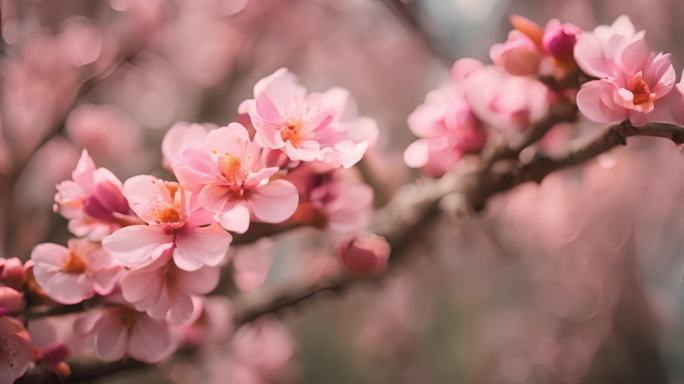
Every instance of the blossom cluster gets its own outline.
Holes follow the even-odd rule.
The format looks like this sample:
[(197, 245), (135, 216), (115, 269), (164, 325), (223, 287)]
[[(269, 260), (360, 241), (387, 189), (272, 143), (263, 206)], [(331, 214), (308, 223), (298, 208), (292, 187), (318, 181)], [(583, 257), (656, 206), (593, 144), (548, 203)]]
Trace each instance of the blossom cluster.
[[(168, 130), (162, 142), (163, 164), (176, 178), (169, 180), (150, 175), (137, 175), (122, 181), (107, 168), (98, 168), (84, 149), (70, 180), (58, 183), (54, 207), (68, 222), (68, 229), (74, 236), (67, 244), (43, 243), (35, 246), (27, 263), (12, 258), (0, 266), (0, 351), (10, 379), (20, 377), (30, 364), (44, 362), (59, 374), (67, 374), (64, 360), (69, 353), (59, 343), (50, 358), (35, 358), (29, 334), (20, 321), (26, 298), (34, 305), (54, 303), (65, 306), (86, 303), (94, 308), (74, 319), (74, 332), (90, 342), (95, 355), (105, 361), (115, 361), (128, 356), (151, 364), (167, 357), (207, 315), (205, 305), (207, 295), (218, 287), (224, 266), (229, 264), (233, 238), (268, 225), (313, 225), (329, 231), (345, 244), (370, 238), (379, 243), (375, 248), (343, 246), (341, 261), (353, 258), (348, 270), (352, 273), (368, 273), (382, 268), (390, 251), (385, 240), (367, 234), (374, 192), (348, 169), (358, 163), (377, 137), (376, 121), (358, 115), (356, 104), (348, 91), (337, 87), (321, 93), (308, 92), (287, 69), (280, 69), (255, 84), (253, 97), (239, 105), (242, 124), (234, 121), (221, 128), (210, 124), (179, 123)], [(234, 267), (238, 286), (254, 287), (254, 279), (245, 281), (243, 263)]]
[(466, 155), (480, 153), (488, 141), (514, 139), (563, 99), (575, 101), (582, 115), (593, 122), (611, 124), (627, 121), (640, 128), (650, 122), (684, 124), (684, 82), (677, 85), (676, 73), (669, 54), (654, 52), (647, 44), (644, 31), (637, 31), (627, 16), (621, 16), (611, 25), (598, 26), (594, 31), (585, 31), (573, 24), (552, 20), (543, 28), (532, 21), (519, 16), (512, 16), (511, 21), (514, 28), (505, 42), (493, 45), (489, 53), (494, 65), (485, 65), (473, 59), (460, 59), (453, 65), (449, 81), (438, 89), (428, 94), (423, 105), (419, 106), (409, 117), (408, 122), (412, 132), (421, 138), (405, 149), (404, 160), (410, 167), (421, 168), (429, 175), (438, 176), (450, 170)]

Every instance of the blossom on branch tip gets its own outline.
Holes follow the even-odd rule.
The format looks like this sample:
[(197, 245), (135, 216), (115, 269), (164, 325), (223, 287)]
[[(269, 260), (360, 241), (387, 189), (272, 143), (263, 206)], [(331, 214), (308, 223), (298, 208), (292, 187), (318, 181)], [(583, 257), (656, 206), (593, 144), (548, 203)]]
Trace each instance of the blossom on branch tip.
[(164, 181), (148, 175), (140, 175), (128, 179), (124, 185), (124, 193), (130, 204), (132, 210), (147, 224), (129, 226), (118, 230), (103, 240), (103, 246), (117, 260), (129, 268), (137, 268), (149, 265), (160, 257), (168, 250), (173, 250), (173, 260), (178, 267), (187, 271), (195, 271), (205, 266), (216, 266), (224, 261), (232, 236), (213, 222), (212, 214), (200, 206), (195, 196), (176, 183)]
[(623, 17), (617, 20), (611, 27), (603, 26), (598, 28), (592, 33), (585, 33), (581, 35), (575, 49), (575, 56), (581, 68), (587, 73), (598, 78), (583, 85), (577, 95), (577, 104), (581, 112), (590, 120), (601, 123), (615, 123), (627, 120), (637, 126), (642, 126), (650, 122), (674, 122), (668, 96), (673, 89), (676, 81), (676, 74), (669, 54), (653, 53), (647, 45), (643, 32), (636, 33), (628, 18)]
[(312, 161), (323, 161), (347, 168), (358, 162), (377, 135), (377, 128), (374, 120), (357, 116), (356, 107), (348, 91), (341, 88), (334, 88), (322, 93), (308, 93), (306, 89), (297, 83), (296, 77), (285, 68), (281, 68), (272, 74), (260, 80), (254, 87), (254, 99), (244, 101), (240, 107), (240, 113), (248, 113), (257, 132), (255, 141), (269, 148), (283, 150), (291, 160)]
[(73, 304), (78, 303), (95, 295), (108, 295), (113, 289), (118, 281), (122, 267), (114, 262), (111, 256), (97, 244), (83, 239), (73, 239), (69, 241), (68, 248), (54, 243), (45, 243), (37, 245), (31, 253), (31, 259), (33, 263), (32, 271), (36, 281), (46, 294), (55, 301), (64, 304)]

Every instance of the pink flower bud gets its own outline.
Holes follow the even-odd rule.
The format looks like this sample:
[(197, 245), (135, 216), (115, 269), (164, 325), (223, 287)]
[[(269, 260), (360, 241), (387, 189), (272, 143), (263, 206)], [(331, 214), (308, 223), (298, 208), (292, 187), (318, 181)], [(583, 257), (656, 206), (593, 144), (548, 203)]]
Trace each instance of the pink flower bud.
[(5, 286), (0, 286), (0, 305), (6, 312), (11, 313), (17, 313), (21, 311), (24, 307), (23, 294), (9, 287)]
[(573, 56), (574, 47), (577, 41), (577, 37), (581, 30), (577, 26), (568, 23), (562, 24), (557, 20), (551, 20), (548, 24), (544, 32), (543, 39), (543, 46), (547, 53), (557, 59), (562, 60), (574, 57)]
[(524, 34), (517, 30), (510, 31), (507, 41), (502, 44), (496, 44), (491, 47), (490, 52), (490, 56), (495, 65), (509, 73), (518, 76), (528, 76), (537, 74), (541, 60), (542, 55), (534, 41)]
[(24, 276), (24, 267), (21, 261), (17, 258), (12, 258), (8, 259), (0, 259), (0, 282), (6, 285), (17, 289), (21, 287)]
[(390, 245), (383, 237), (372, 234), (364, 234), (355, 237), (342, 243), (338, 248), (341, 260), (347, 270), (355, 274), (364, 275), (373, 274), (379, 272), (384, 269), (387, 264), (390, 252)]

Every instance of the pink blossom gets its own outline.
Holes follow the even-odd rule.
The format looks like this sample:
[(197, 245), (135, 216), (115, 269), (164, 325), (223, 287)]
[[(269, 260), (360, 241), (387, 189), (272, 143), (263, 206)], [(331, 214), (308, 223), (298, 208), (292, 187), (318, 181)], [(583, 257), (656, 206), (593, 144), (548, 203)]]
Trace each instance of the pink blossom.
[(285, 68), (281, 68), (269, 76), (259, 81), (254, 88), (254, 99), (246, 100), (240, 107), (240, 112), (248, 113), (257, 132), (256, 141), (269, 148), (283, 150), (291, 160), (314, 161), (325, 161), (339, 166), (350, 167), (360, 160), (376, 133), (375, 123), (370, 119), (356, 117), (356, 109), (348, 91), (340, 88), (334, 88), (324, 93), (308, 93), (306, 89), (297, 83), (296, 77)]
[(408, 118), (408, 124), (413, 133), (422, 138), (409, 145), (404, 154), (404, 160), (409, 167), (422, 168), (429, 174), (438, 176), (453, 168), (464, 154), (479, 151), (484, 145), (486, 141), (486, 133), (481, 123), (474, 114), (462, 91), (455, 82), (451, 82), (431, 92), (426, 96), (425, 103), (417, 108)]
[(368, 226), (373, 207), (373, 189), (368, 185), (361, 183), (354, 183), (341, 179), (324, 183), (320, 186), (312, 190), (310, 198), (313, 205), (322, 214), (325, 219), (326, 227), (335, 232), (346, 233), (362, 230)]
[(505, 132), (518, 131), (528, 128), (530, 123), (539, 119), (545, 115), (553, 99), (552, 92), (540, 82), (532, 78), (527, 77), (513, 76), (492, 66), (484, 66), (474, 59), (464, 59), (456, 62), (452, 69), (452, 74), (461, 85), (466, 100), (477, 118), (489, 126)]
[(81, 334), (93, 337), (93, 342), (96, 353), (99, 358), (106, 361), (114, 361), (119, 360), (128, 355), (138, 360), (149, 363), (154, 363), (162, 360), (171, 352), (173, 347), (171, 333), (168, 325), (163, 321), (153, 319), (143, 312), (138, 312), (126, 306), (109, 306), (87, 315), (78, 321), (75, 327)]
[(491, 47), (490, 52), (490, 56), (495, 65), (514, 75), (521, 76), (527, 76), (536, 75), (539, 71), (539, 67), (542, 60), (542, 54), (535, 43), (528, 36), (517, 30), (512, 30), (509, 34), (506, 42), (502, 44), (496, 44)]
[(122, 184), (115, 175), (105, 168), (96, 168), (88, 153), (84, 150), (76, 167), (72, 174), (73, 180), (65, 181), (57, 185), (57, 193), (55, 197), (56, 207), (63, 216), (69, 220), (69, 229), (73, 234), (93, 240), (100, 240), (120, 227), (130, 221), (130, 210), (127, 202), (122, 193)]
[(244, 246), (239, 248), (235, 253), (232, 264), (233, 274), (233, 279), (236, 285), (241, 291), (248, 292), (260, 287), (266, 280), (270, 271), (270, 268), (273, 262), (273, 242), (267, 238), (263, 238), (253, 244)]
[(33, 361), (33, 357), (30, 338), (29, 334), (20, 322), (12, 318), (3, 315), (0, 319), (0, 383), (12, 383), (24, 374)]
[(128, 267), (135, 268), (142, 267), (150, 264), (168, 250), (173, 249), (173, 260), (178, 267), (187, 271), (195, 271), (205, 266), (217, 266), (223, 261), (232, 237), (213, 222), (211, 213), (200, 207), (195, 197), (176, 183), (167, 182), (148, 175), (140, 175), (126, 180), (124, 187), (124, 194), (128, 200), (132, 209), (147, 225), (133, 225), (118, 230), (103, 240), (103, 246), (119, 261)]
[(204, 145), (188, 148), (183, 151), (182, 160), (174, 166), (174, 171), (182, 185), (199, 192), (198, 198), (201, 205), (214, 213), (216, 220), (227, 230), (243, 233), (248, 229), (251, 217), (270, 223), (282, 222), (291, 216), (297, 207), (298, 199), (297, 191), (292, 184), (284, 180), (271, 180), (271, 176), (278, 172), (278, 167), (264, 167), (264, 150), (250, 140), (246, 128), (238, 123), (232, 123), (227, 126), (208, 133)]
[(163, 164), (171, 169), (174, 163), (180, 162), (182, 152), (187, 148), (204, 142), (208, 131), (218, 127), (212, 124), (199, 124), (195, 123), (179, 122), (169, 129), (165, 135), (162, 144)]
[(197, 309), (201, 307), (201, 300), (200, 296), (209, 292), (215, 288), (219, 281), (220, 271), (219, 267), (203, 267), (194, 271), (186, 271), (177, 267), (172, 259), (172, 251), (168, 250), (150, 265), (134, 270), (128, 271), (121, 281), (122, 294), (125, 300), (133, 304), (137, 310), (144, 311), (152, 318), (163, 320), (171, 324), (183, 324), (190, 320)]
[(626, 26), (614, 26), (607, 30), (601, 29), (597, 32), (583, 34), (577, 44), (575, 56), (583, 71), (600, 78), (584, 84), (577, 95), (577, 103), (580, 110), (590, 120), (601, 123), (615, 123), (629, 119), (633, 124), (641, 126), (651, 121), (670, 122), (674, 120), (669, 113), (669, 103), (663, 101), (672, 90), (676, 81), (676, 74), (669, 54), (655, 54), (651, 52), (645, 41), (643, 32), (629, 37), (631, 24), (628, 19), (620, 19)]
[[(626, 45), (638, 35), (629, 17), (622, 15), (610, 26), (603, 25), (595, 28), (593, 32), (586, 32), (581, 34), (576, 44), (574, 54), (576, 62), (586, 74), (596, 77), (602, 77), (607, 73), (611, 73), (614, 66), (615, 59), (619, 51), (623, 50)], [(643, 36), (643, 31), (638, 34)]]
[(31, 254), (31, 259), (33, 263), (33, 274), (40, 287), (55, 301), (65, 304), (72, 304), (80, 302), (97, 294), (106, 295), (110, 293), (118, 281), (118, 276), (123, 268), (113, 262), (111, 256), (98, 245), (85, 240), (73, 239), (69, 241), (68, 248), (54, 243), (46, 243), (40, 244), (34, 248)]

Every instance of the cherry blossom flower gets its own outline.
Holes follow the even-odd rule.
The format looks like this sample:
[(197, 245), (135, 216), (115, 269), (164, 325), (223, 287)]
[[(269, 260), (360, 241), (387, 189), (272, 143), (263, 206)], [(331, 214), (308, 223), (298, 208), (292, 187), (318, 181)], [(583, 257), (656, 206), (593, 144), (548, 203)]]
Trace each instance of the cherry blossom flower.
[(161, 361), (172, 351), (173, 344), (169, 326), (163, 321), (154, 319), (143, 312), (139, 312), (124, 305), (106, 307), (86, 315), (76, 323), (75, 327), (80, 334), (87, 336), (92, 336), (96, 354), (101, 359), (107, 361), (116, 361), (128, 356), (147, 363), (155, 363)]
[(342, 179), (329, 181), (312, 190), (310, 198), (313, 205), (321, 213), (324, 218), (326, 223), (326, 227), (335, 232), (342, 233), (349, 233), (365, 229), (369, 223), (373, 206), (373, 191), (371, 187), (362, 183), (355, 183)]
[(252, 216), (261, 221), (271, 223), (282, 222), (291, 216), (297, 207), (298, 199), (297, 191), (292, 184), (284, 180), (272, 180), (271, 178), (279, 169), (275, 167), (264, 167), (264, 152), (261, 147), (251, 141), (245, 127), (237, 123), (232, 123), (227, 126), (207, 133), (205, 145), (191, 147), (184, 150), (181, 161), (174, 166), (174, 170), (182, 185), (199, 192), (198, 197), (200, 204), (214, 213), (216, 220), (227, 230), (243, 233), (247, 230)]
[(297, 83), (297, 78), (284, 67), (256, 83), (254, 90), (254, 99), (246, 100), (240, 107), (240, 113), (248, 113), (257, 132), (256, 141), (269, 148), (283, 150), (291, 160), (313, 161), (317, 160), (326, 161), (349, 168), (358, 162), (376, 134), (375, 122), (370, 119), (357, 117), (355, 107), (348, 91), (340, 88), (334, 88), (324, 93), (308, 93), (306, 89)]
[(33, 356), (29, 334), (20, 322), (7, 316), (0, 316), (0, 383), (12, 383), (24, 374), (33, 361)]
[(192, 318), (193, 314), (201, 305), (200, 295), (206, 294), (215, 288), (219, 281), (220, 271), (219, 267), (203, 267), (194, 271), (186, 271), (177, 267), (172, 258), (172, 251), (168, 250), (150, 265), (130, 271), (121, 279), (121, 288), (124, 299), (134, 305), (137, 310), (144, 311), (152, 318), (163, 320), (171, 324), (183, 324)]
[(96, 168), (87, 151), (84, 150), (76, 167), (72, 174), (73, 180), (65, 181), (57, 185), (57, 193), (55, 197), (56, 207), (62, 215), (69, 220), (69, 229), (74, 235), (96, 241), (101, 239), (131, 221), (129, 206), (122, 192), (122, 184), (115, 175), (105, 168)]
[(407, 165), (416, 168), (422, 168), (429, 174), (438, 176), (453, 168), (464, 154), (476, 152), (482, 148), (486, 141), (486, 132), (482, 124), (473, 113), (471, 108), (459, 86), (452, 81), (427, 95), (424, 104), (418, 107), (408, 118), (408, 124), (413, 133), (422, 138), (409, 145), (404, 154), (404, 159)]
[(590, 120), (601, 123), (615, 123), (629, 119), (635, 125), (642, 126), (651, 121), (673, 122), (668, 103), (665, 98), (672, 90), (676, 82), (676, 74), (669, 54), (653, 54), (646, 44), (643, 31), (634, 35), (629, 19), (619, 19), (612, 27), (599, 29), (593, 33), (582, 34), (575, 49), (575, 56), (582, 69), (589, 74), (600, 79), (584, 83), (577, 96), (577, 103), (580, 110)]
[(164, 181), (148, 175), (139, 175), (127, 180), (124, 185), (124, 194), (130, 203), (132, 210), (147, 224), (129, 226), (118, 230), (103, 240), (103, 246), (120, 262), (130, 268), (139, 268), (150, 264), (161, 256), (165, 251), (173, 249), (173, 260), (178, 267), (187, 271), (195, 271), (204, 266), (217, 266), (223, 261), (232, 237), (213, 222), (211, 213), (199, 206), (195, 197), (176, 183)]
[(547, 87), (537, 80), (527, 77), (513, 76), (493, 66), (485, 66), (473, 59), (463, 59), (456, 62), (452, 69), (452, 74), (462, 87), (465, 98), (476, 116), (487, 125), (506, 133), (519, 132), (529, 127), (530, 123), (539, 119), (545, 115), (548, 110), (553, 99), (553, 95)]
[(110, 293), (118, 281), (118, 277), (123, 267), (113, 262), (112, 257), (97, 244), (81, 239), (73, 239), (69, 241), (68, 248), (54, 243), (46, 243), (40, 244), (34, 248), (31, 254), (31, 259), (33, 263), (33, 274), (40, 287), (55, 301), (65, 304), (76, 304), (97, 294), (106, 295)]

